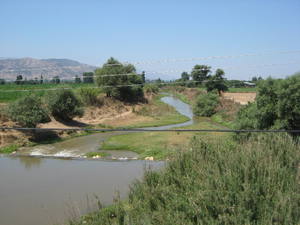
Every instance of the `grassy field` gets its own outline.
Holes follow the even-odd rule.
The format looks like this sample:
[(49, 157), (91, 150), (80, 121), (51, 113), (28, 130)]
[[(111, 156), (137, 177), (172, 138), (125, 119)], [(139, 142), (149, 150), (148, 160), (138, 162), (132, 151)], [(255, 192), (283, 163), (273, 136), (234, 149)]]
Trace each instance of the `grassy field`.
[(55, 89), (66, 85), (71, 88), (74, 89), (75, 93), (79, 91), (81, 89), (79, 88), (92, 87), (96, 87), (96, 85), (94, 84), (89, 84), (83, 83), (79, 84), (71, 83), (69, 84), (47, 84), (27, 85), (20, 85), (12, 84), (0, 85), (0, 103), (8, 103), (14, 101), (23, 96), (28, 94), (32, 94), (35, 93), (42, 97), (43, 96), (44, 96), (46, 91), (50, 89)]
[(30, 90), (45, 89), (58, 88), (64, 85), (67, 85), (71, 87), (72, 88), (91, 87), (95, 87), (97, 86), (93, 83), (82, 83), (78, 84), (76, 83), (72, 83), (64, 84), (65, 83), (57, 84), (52, 84), (47, 83), (43, 84), (39, 84), (33, 85), (34, 84), (27, 85), (29, 84), (22, 85), (10, 84), (0, 85), (0, 91), (7, 90)]
[[(155, 160), (163, 160), (168, 157), (172, 154), (179, 149), (184, 148), (189, 146), (190, 140), (195, 134), (190, 132), (154, 132), (148, 131), (146, 132), (129, 134), (112, 137), (108, 139), (108, 141), (103, 143), (101, 150), (128, 150), (133, 151), (140, 154), (140, 158), (150, 157), (154, 157)], [(218, 128), (208, 123), (204, 122), (205, 123), (201, 123), (189, 126), (177, 128), (180, 129), (218, 129)], [(216, 140), (229, 137), (227, 133), (213, 133)], [(195, 133), (201, 136), (206, 136), (211, 135), (206, 133)]]

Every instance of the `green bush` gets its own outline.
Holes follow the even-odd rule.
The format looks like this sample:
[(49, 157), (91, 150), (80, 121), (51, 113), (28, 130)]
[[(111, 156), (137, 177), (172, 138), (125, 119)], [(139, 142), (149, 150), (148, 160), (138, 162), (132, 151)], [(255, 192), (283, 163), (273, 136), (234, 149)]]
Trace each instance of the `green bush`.
[(193, 112), (195, 115), (204, 116), (212, 116), (215, 112), (214, 110), (216, 109), (220, 101), (219, 96), (215, 94), (207, 93), (208, 94), (198, 96), (196, 99), (196, 100), (195, 104), (193, 108)]
[(83, 116), (84, 110), (83, 104), (79, 98), (75, 96), (72, 90), (66, 88), (62, 88), (57, 90), (47, 92), (45, 95), (45, 99), (50, 111), (54, 117), (60, 118), (64, 120), (69, 120), (75, 117), (75, 116), (79, 116), (79, 117)]
[(13, 145), (9, 146), (6, 146), (0, 147), (0, 153), (10, 154), (11, 153), (18, 150), (19, 147), (22, 147), (19, 145)]
[(48, 112), (43, 106), (43, 104), (40, 98), (36, 95), (27, 95), (21, 98), (20, 98), (14, 102), (10, 103), (7, 108), (6, 111), (7, 114), (10, 119), (17, 122), (23, 127), (35, 128), (38, 124), (48, 119)]
[[(300, 106), (299, 102), (300, 96), (300, 73), (298, 73), (285, 79), (274, 79), (270, 77), (265, 80), (260, 80), (258, 86), (258, 93), (256, 97), (256, 102), (242, 108), (238, 114), (235, 123), (235, 129), (256, 129), (263, 130), (267, 129), (290, 130), (300, 130)], [(300, 133), (293, 133), (294, 137)], [(247, 134), (246, 136), (251, 136)]]
[[(248, 105), (243, 106), (238, 112), (238, 114), (234, 122), (234, 129), (239, 130), (255, 130), (257, 126), (256, 116), (257, 110), (257, 103), (255, 102), (250, 103), (249, 101)], [(234, 137), (239, 140), (244, 140), (248, 139), (251, 135), (251, 133), (244, 133), (241, 132), (239, 133), (234, 134)]]
[(146, 85), (145, 84), (144, 89), (146, 93), (153, 93), (157, 94), (159, 91), (159, 89), (157, 85)]
[(82, 98), (86, 106), (99, 106), (103, 105), (103, 101), (101, 101), (98, 97), (98, 96), (101, 91), (102, 90), (97, 89), (85, 88), (81, 88), (80, 91), (80, 95)]

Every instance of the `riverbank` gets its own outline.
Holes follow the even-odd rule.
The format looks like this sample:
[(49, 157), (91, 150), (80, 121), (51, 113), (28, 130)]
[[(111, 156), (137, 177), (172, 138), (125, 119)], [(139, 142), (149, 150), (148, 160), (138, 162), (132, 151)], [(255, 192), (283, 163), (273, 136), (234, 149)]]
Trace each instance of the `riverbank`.
[[(211, 117), (213, 121), (221, 125), (230, 129), (233, 129), (233, 124), (238, 112), (243, 105), (247, 104), (254, 101), (257, 93), (257, 88), (230, 88), (229, 91), (231, 92), (222, 93), (220, 100), (219, 106), (215, 110), (215, 114)], [(179, 97), (183, 101), (188, 104), (192, 106), (195, 104), (195, 101), (198, 96), (207, 93), (203, 88), (189, 88), (177, 86), (170, 86), (168, 87), (164, 87), (163, 90), (169, 93), (171, 93)]]
[[(145, 159), (143, 158), (154, 160), (166, 160), (179, 149), (187, 147), (187, 149), (190, 145), (190, 140), (194, 135), (198, 135), (203, 136), (207, 135), (206, 133), (194, 132), (155, 132), (147, 131), (147, 132), (127, 134), (111, 137), (107, 141), (103, 143), (99, 153), (103, 152), (107, 153), (111, 150), (125, 150), (132, 151), (138, 153), (140, 158)], [(221, 128), (208, 122), (202, 122), (197, 124), (193, 125), (176, 128), (176, 130), (182, 130), (186, 129), (197, 130), (217, 130)], [(229, 134), (223, 133), (210, 133), (217, 138), (224, 138)]]
[[(147, 103), (125, 103), (115, 99), (106, 99), (105, 103), (101, 108), (93, 107), (87, 108), (83, 117), (84, 118), (75, 118), (71, 121), (64, 121), (53, 118), (48, 123), (40, 124), (41, 128), (91, 128), (119, 129), (128, 128), (155, 127), (185, 122), (191, 120), (187, 117), (182, 115), (173, 108), (160, 100), (164, 95), (151, 95), (146, 95)], [(25, 132), (10, 130), (3, 130), (0, 136), (0, 153), (10, 153), (20, 151), (25, 147), (30, 146), (34, 146), (40, 144), (47, 144), (59, 142), (73, 138), (87, 135), (93, 133), (92, 131), (54, 131)], [(3, 114), (0, 121), (0, 127), (13, 127), (18, 125), (11, 121)]]

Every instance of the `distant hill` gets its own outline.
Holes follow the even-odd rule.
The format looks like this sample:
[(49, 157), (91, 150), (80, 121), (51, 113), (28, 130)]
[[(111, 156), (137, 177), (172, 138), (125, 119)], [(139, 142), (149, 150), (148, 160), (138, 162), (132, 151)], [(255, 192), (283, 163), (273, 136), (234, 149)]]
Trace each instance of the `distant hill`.
[(18, 59), (0, 59), (0, 78), (16, 80), (15, 79), (17, 75), (21, 75), (25, 78), (29, 79), (40, 78), (41, 75), (45, 79), (50, 79), (55, 76), (59, 76), (60, 78), (67, 79), (74, 79), (75, 75), (82, 76), (82, 72), (93, 72), (97, 67), (84, 64), (80, 63), (76, 61), (67, 59), (44, 59), (40, 60), (29, 58), (22, 58)]

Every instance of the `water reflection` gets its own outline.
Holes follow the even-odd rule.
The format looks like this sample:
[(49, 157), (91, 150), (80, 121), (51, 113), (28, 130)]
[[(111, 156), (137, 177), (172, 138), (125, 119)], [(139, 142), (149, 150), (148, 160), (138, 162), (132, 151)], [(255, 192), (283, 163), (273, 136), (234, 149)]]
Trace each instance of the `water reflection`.
[(21, 166), (22, 165), (23, 165), (27, 171), (28, 171), (33, 168), (37, 169), (40, 168), (42, 160), (42, 158), (38, 157), (24, 157), (21, 156), (17, 157), (9, 157), (13, 160), (19, 160)]

